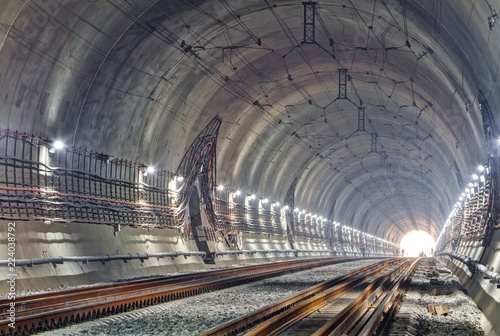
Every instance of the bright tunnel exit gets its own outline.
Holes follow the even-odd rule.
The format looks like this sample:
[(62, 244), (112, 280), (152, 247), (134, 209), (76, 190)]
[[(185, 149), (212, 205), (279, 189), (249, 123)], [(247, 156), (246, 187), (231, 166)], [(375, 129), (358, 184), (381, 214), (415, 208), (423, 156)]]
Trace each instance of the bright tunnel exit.
[(417, 257), (423, 254), (428, 257), (432, 256), (435, 248), (435, 241), (428, 233), (421, 231), (412, 231), (403, 237), (402, 241), (400, 246), (404, 256), (411, 257)]

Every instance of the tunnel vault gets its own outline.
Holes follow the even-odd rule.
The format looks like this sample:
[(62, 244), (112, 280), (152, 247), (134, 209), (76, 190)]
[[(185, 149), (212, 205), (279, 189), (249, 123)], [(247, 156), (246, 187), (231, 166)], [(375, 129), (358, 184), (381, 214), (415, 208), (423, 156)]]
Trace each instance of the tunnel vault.
[[(188, 187), (180, 199), (187, 202), (195, 173), (186, 170), (199, 164), (182, 158), (196, 137), (216, 116), (223, 120), (217, 128), (217, 171), (210, 160), (196, 167), (214, 168), (208, 179), (262, 198), (283, 199), (296, 177), (295, 206), (396, 243), (412, 229), (426, 230), (435, 238), (478, 164), (488, 163), (488, 150), (484, 140), (497, 138), (498, 121), (492, 112), (487, 117), (481, 107), (487, 103), (493, 112), (500, 103), (497, 66), (500, 36), (494, 10), (496, 4), (483, 1), (332, 1), (303, 3), (299, 1), (151, 1), (117, 2), (8, 0), (0, 16), (0, 84), (2, 88), (0, 129), (20, 130), (20, 134), (35, 134), (38, 139), (60, 140), (73, 148), (84, 148), (129, 162), (143, 162), (162, 171), (187, 178)], [(157, 209), (134, 206), (147, 225), (177, 226), (182, 215), (173, 202), (166, 218)], [(203, 202), (209, 193), (207, 180), (201, 184)], [(209, 156), (211, 146), (196, 151)], [(171, 180), (154, 182), (162, 187)], [(139, 175), (144, 167), (135, 167)]]

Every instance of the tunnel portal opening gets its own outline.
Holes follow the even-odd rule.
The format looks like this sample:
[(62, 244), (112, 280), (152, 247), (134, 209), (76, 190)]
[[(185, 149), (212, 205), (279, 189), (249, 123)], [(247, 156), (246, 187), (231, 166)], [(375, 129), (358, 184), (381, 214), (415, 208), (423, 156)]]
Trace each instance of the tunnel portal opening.
[(433, 237), (427, 233), (423, 231), (412, 231), (403, 237), (401, 241), (400, 247), (402, 251), (403, 256), (412, 257), (417, 257), (423, 255), (429, 257), (433, 255), (434, 253), (436, 243)]

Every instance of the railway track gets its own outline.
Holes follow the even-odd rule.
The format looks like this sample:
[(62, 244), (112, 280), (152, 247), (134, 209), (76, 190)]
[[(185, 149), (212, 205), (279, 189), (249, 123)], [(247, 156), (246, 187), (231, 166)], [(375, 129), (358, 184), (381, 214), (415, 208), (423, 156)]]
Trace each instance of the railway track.
[(377, 263), (348, 274), (309, 288), (283, 301), (278, 302), (209, 330), (199, 336), (243, 335), (248, 336), (291, 335), (312, 335), (316, 336), (331, 335), (373, 335), (385, 316), (389, 316), (396, 308), (395, 304), (402, 298), (405, 285), (413, 273), (418, 260), (409, 259), (393, 259)]
[(9, 309), (12, 301), (6, 299), (0, 300), (0, 335), (26, 335), (84, 321), (191, 296), (258, 280), (262, 278), (305, 269), (358, 260), (360, 258), (321, 258), (319, 259), (297, 260), (202, 272), (166, 277), (138, 280), (105, 285), (18, 297), (15, 301), (15, 329), (9, 327), (11, 313)]

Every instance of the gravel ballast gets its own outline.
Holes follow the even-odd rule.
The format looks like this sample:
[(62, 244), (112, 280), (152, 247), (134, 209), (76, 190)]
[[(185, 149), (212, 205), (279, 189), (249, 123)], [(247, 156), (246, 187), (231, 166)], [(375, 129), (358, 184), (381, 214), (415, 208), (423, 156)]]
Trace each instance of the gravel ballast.
[[(435, 266), (429, 263), (430, 258), (422, 261), (411, 280), (411, 284), (396, 319), (396, 323), (389, 334), (390, 336), (402, 335), (425, 336), (483, 336), (484, 332), (481, 327), (481, 319), (483, 315), (475, 303), (468, 295), (457, 277), (452, 274), (445, 264), (437, 261)], [(429, 304), (443, 304), (452, 311), (444, 315), (429, 313), (427, 308)], [(431, 267), (439, 272), (439, 276), (434, 278), (435, 284), (431, 283), (432, 278), (426, 275)]]
[(53, 330), (41, 335), (58, 335), (62, 336), (79, 335), (155, 335), (190, 336), (207, 330), (220, 324), (288, 297), (306, 288), (350, 272), (375, 262), (371, 260), (344, 263), (288, 274), (214, 292), (204, 294), (155, 306), (145, 308), (88, 322), (72, 325), (62, 329)]

